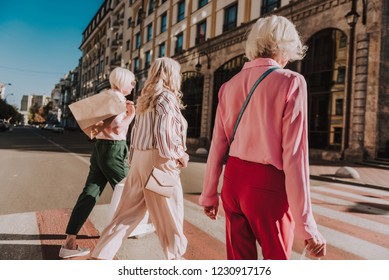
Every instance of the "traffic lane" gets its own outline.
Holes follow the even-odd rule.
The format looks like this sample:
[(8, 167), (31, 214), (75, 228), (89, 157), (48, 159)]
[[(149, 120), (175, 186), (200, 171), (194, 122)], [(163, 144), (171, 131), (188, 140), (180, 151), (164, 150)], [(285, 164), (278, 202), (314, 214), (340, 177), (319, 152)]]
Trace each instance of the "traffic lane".
[[(78, 148), (84, 153), (76, 153), (75, 144), (81, 143), (80, 136), (72, 133), (61, 135), (56, 135), (48, 131), (42, 131), (38, 129), (26, 128), (15, 128), (12, 132), (0, 135), (0, 172), (2, 196), (0, 196), (0, 214), (7, 214), (59, 208), (72, 208), (84, 185), (89, 168), (89, 155), (94, 143), (87, 141)], [(112, 193), (111, 187), (107, 187), (98, 203), (103, 204), (109, 203)]]

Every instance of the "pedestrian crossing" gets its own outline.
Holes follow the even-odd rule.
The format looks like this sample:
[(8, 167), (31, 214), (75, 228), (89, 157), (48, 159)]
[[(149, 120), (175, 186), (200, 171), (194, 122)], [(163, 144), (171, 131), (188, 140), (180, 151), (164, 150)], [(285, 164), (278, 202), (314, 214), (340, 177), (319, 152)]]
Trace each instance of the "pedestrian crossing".
[[(312, 206), (319, 230), (327, 240), (328, 248), (327, 256), (322, 259), (357, 259), (380, 260), (389, 260), (389, 192), (362, 187), (357, 187), (343, 184), (315, 182), (311, 188)], [(202, 213), (202, 208), (196, 204), (197, 197), (186, 197), (185, 204), (185, 220), (194, 225), (224, 244), (225, 244), (225, 219), (223, 215), (219, 215), (218, 221), (212, 221)], [(302, 242), (296, 240), (293, 249), (292, 259), (300, 259), (303, 248)], [(213, 245), (208, 244), (204, 247), (208, 248)], [(225, 256), (220, 255), (220, 258), (225, 258)]]
[[(371, 188), (316, 181), (312, 181), (311, 194), (313, 211), (320, 231), (327, 240), (327, 254), (322, 260), (389, 260), (389, 191), (378, 190)], [(58, 259), (58, 252), (65, 238), (64, 233), (71, 209), (49, 209), (49, 210), (0, 216), (0, 259)], [(184, 229), (188, 242), (188, 246), (185, 258), (192, 260), (221, 260), (226, 258), (225, 245), (225, 219), (222, 206), (217, 221), (211, 220), (203, 214), (203, 209), (197, 202), (200, 194), (186, 193), (184, 197), (185, 218)], [(153, 233), (137, 239), (129, 238), (124, 242), (116, 257), (118, 259), (164, 259), (157, 236)], [(94, 247), (98, 240), (99, 234), (107, 223), (108, 205), (97, 205), (80, 233), (79, 243), (80, 247)], [(300, 259), (304, 246), (302, 241), (295, 240), (292, 257), (296, 260)]]

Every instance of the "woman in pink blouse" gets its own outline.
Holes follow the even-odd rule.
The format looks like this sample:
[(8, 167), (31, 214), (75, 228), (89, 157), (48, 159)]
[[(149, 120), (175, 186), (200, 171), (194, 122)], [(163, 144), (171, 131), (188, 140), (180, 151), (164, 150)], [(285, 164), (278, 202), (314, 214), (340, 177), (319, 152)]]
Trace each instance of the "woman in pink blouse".
[[(131, 137), (130, 154), (130, 171), (126, 180), (122, 196), (112, 221), (104, 230), (92, 254), (92, 258), (99, 259), (113, 259), (123, 242), (141, 221), (144, 217), (147, 210), (154, 225), (165, 255), (167, 259), (182, 259), (186, 250), (187, 240), (183, 232), (183, 195), (181, 183), (179, 177), (180, 167), (186, 167), (189, 159), (186, 149), (186, 136), (187, 124), (181, 113), (183, 106), (181, 99), (182, 95), (180, 91), (181, 81), (180, 66), (175, 60), (168, 58), (158, 58), (152, 65), (140, 97), (137, 99), (135, 122)], [(145, 184), (154, 165), (177, 177), (177, 184), (174, 188), (174, 193), (172, 197), (168, 198), (145, 189)]]
[[(221, 197), (226, 217), (226, 242), (228, 259), (257, 259), (256, 240), (261, 246), (264, 259), (290, 259), (294, 236), (304, 240), (308, 250), (312, 256), (320, 257), (325, 255), (326, 249), (325, 240), (319, 232), (312, 212), (310, 195), (307, 129), (307, 92), (306, 83), (303, 76), (295, 72), (283, 68), (290, 61), (302, 59), (306, 51), (293, 24), (284, 17), (275, 16), (260, 18), (253, 26), (246, 43), (246, 56), (250, 61), (246, 63), (241, 71), (221, 87), (213, 135), (200, 202), (206, 215), (212, 219), (217, 219), (219, 200), (217, 188), (223, 165), (223, 158), (229, 147), (229, 157), (225, 169)], [(265, 78), (255, 90), (238, 126), (233, 143), (230, 145), (234, 126), (241, 108), (251, 88), (261, 75), (271, 67), (280, 67)]]

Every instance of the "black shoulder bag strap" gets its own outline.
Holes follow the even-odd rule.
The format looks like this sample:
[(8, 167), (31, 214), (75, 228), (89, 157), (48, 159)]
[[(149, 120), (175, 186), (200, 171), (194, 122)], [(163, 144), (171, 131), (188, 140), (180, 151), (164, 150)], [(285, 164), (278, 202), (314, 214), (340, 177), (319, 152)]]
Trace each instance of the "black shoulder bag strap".
[(272, 72), (277, 69), (279, 69), (281, 68), (277, 66), (269, 69), (261, 75), (261, 76), (255, 83), (251, 89), (240, 111), (238, 117), (236, 121), (232, 135), (231, 140), (229, 145), (231, 146), (231, 145), (234, 140), (234, 139), (237, 129), (242, 117), (245, 110), (255, 90), (261, 81), (268, 75)]

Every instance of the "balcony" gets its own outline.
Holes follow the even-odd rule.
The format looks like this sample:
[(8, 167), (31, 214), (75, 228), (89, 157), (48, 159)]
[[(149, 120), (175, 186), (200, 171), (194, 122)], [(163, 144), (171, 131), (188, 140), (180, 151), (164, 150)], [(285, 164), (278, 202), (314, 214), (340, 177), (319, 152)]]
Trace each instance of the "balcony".
[(113, 22), (112, 27), (111, 25), (112, 30), (118, 30), (119, 28), (119, 21), (117, 20)]
[(119, 43), (118, 40), (113, 40), (111, 44), (111, 48), (114, 50), (115, 50), (119, 47)]
[(123, 34), (120, 34), (117, 38), (116, 40), (118, 44), (122, 44), (123, 40)]
[(120, 54), (119, 56), (111, 60), (110, 63), (111, 66), (121, 66), (121, 58), (122, 58)]

